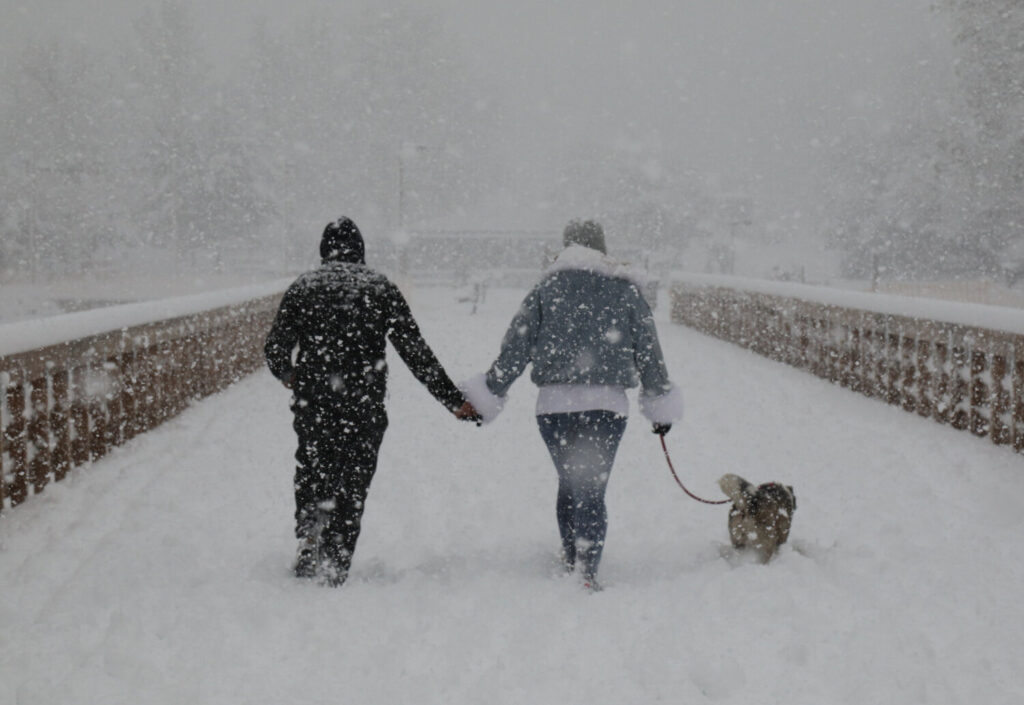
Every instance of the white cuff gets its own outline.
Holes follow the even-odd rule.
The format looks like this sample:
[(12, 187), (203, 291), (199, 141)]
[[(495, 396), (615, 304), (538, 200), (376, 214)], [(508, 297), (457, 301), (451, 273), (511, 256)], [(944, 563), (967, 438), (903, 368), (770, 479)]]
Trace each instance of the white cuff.
[(486, 378), (484, 374), (480, 374), (461, 382), (458, 386), (465, 397), (473, 406), (481, 416), (484, 424), (494, 420), (501, 413), (507, 397), (500, 397), (492, 393), (486, 385)]
[(639, 399), (639, 406), (642, 414), (653, 423), (674, 423), (683, 417), (683, 399), (680, 389), (673, 385), (669, 391), (659, 396), (650, 396), (641, 392)]

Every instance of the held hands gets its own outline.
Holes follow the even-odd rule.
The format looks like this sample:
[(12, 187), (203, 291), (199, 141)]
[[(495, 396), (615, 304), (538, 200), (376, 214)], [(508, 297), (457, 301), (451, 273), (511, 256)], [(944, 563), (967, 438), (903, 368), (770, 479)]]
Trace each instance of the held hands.
[(475, 422), (478, 426), (482, 425), (483, 418), (469, 401), (465, 401), (462, 406), (453, 412), (456, 418), (459, 420)]
[(665, 436), (670, 430), (673, 424), (667, 423), (653, 423), (653, 433), (661, 436)]

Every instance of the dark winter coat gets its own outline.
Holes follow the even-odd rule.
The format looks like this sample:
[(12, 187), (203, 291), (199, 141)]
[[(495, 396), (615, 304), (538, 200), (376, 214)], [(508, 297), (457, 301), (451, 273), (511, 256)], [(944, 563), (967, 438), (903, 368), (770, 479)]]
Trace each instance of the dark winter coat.
[(280, 380), (291, 383), (298, 404), (324, 406), (356, 417), (383, 409), (388, 371), (385, 359), (385, 339), (389, 340), (417, 379), (448, 409), (455, 410), (463, 404), (464, 398), (447, 374), (424, 339), (406, 301), (396, 286), (383, 275), (370, 269), (358, 261), (326, 261), (320, 268), (300, 276), (285, 293), (265, 346), (265, 354), (270, 371)]

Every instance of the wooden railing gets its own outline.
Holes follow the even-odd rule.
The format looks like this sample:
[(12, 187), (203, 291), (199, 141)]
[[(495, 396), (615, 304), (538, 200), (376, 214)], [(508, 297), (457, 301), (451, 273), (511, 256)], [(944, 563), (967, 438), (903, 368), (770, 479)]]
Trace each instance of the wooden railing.
[(0, 356), (0, 511), (43, 491), (49, 483), (61, 480), (73, 468), (103, 456), (107, 451), (179, 414), (190, 402), (220, 390), (263, 365), (262, 346), (281, 295), (272, 295), (234, 305), (109, 332), (15, 354)]
[(705, 284), (675, 283), (670, 291), (672, 320), (814, 374), (849, 389), (934, 420), (990, 439), (995, 443), (1024, 451), (1024, 336), (1000, 330), (828, 304), (787, 296)]

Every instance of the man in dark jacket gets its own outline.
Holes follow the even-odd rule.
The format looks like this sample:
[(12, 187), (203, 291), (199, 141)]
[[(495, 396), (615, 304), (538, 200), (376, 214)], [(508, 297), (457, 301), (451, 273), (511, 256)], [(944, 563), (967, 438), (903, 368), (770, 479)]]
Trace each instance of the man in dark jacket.
[(366, 266), (363, 239), (353, 220), (343, 217), (325, 227), (320, 247), (322, 266), (299, 277), (286, 292), (264, 347), (269, 370), (293, 392), (294, 428), (298, 436), (297, 465), (295, 477), (296, 535), (300, 542), (294, 573), (299, 577), (320, 577), (329, 585), (340, 586), (346, 578), (359, 533), (367, 492), (376, 468), (378, 452), (387, 423), (384, 401), (386, 386), (385, 338), (391, 343), (417, 379), (460, 420), (477, 420), (477, 414), (448, 376), (422, 336), (405, 299), (393, 282)]

